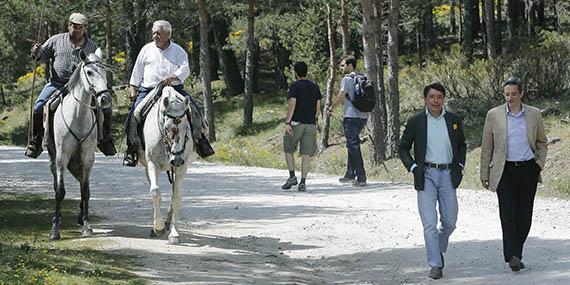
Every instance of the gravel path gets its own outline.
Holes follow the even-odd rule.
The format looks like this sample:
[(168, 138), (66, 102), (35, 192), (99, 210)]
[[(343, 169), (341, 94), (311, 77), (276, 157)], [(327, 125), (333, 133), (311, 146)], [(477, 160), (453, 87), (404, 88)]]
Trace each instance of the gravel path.
[[(109, 158), (97, 156), (91, 179), (91, 213), (104, 218), (94, 225), (97, 234), (88, 241), (96, 240), (99, 248), (131, 255), (144, 267), (138, 273), (156, 284), (433, 284), (570, 284), (570, 201), (540, 197), (536, 202), (533, 226), (525, 248), (524, 259), (527, 269), (514, 274), (502, 260), (501, 232), (495, 193), (459, 189), (459, 220), (447, 253), (443, 279), (435, 281), (428, 279), (422, 229), (417, 211), (415, 190), (409, 185), (372, 181), (365, 189), (340, 185), (335, 177), (310, 174), (307, 193), (279, 189), (288, 174), (282, 170), (197, 163), (190, 168), (184, 184), (182, 208), (180, 214), (181, 245), (168, 246), (166, 239), (148, 239), (152, 223), (152, 207), (143, 167), (129, 168), (122, 166), (118, 157)], [(23, 191), (52, 194), (52, 182), (46, 153), (36, 160), (24, 158), (22, 148), (0, 147), (0, 191)], [(68, 175), (66, 179), (67, 199), (79, 199), (78, 184)], [(163, 208), (167, 206), (170, 191), (164, 174), (160, 184), (163, 190)], [(82, 243), (87, 239), (78, 239), (73, 242)]]

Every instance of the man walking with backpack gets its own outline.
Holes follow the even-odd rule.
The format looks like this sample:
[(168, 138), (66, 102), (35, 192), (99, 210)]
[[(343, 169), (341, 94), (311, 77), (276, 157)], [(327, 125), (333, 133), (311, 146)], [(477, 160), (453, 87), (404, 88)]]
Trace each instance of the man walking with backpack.
[(359, 75), (355, 72), (357, 61), (355, 57), (350, 55), (346, 55), (341, 58), (340, 66), (343, 72), (344, 76), (341, 82), (340, 90), (333, 100), (331, 105), (325, 109), (327, 116), (331, 115), (336, 106), (344, 103), (344, 112), (343, 127), (346, 140), (346, 144), (348, 155), (347, 167), (345, 175), (338, 180), (342, 183), (353, 183), (353, 185), (362, 187), (367, 185), (363, 159), (360, 147), (360, 134), (366, 123), (369, 113), (358, 110), (352, 102), (355, 98), (356, 84), (355, 78)]

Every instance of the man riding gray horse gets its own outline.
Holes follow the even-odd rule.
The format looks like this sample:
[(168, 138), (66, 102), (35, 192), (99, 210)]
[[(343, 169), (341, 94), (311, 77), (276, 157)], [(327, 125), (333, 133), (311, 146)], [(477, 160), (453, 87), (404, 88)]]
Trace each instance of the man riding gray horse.
[[(139, 147), (138, 122), (133, 116), (136, 108), (151, 91), (161, 83), (165, 86), (171, 86), (179, 93), (189, 98), (193, 111), (189, 113), (196, 115), (192, 120), (193, 136), (195, 142), (204, 137), (201, 134), (203, 123), (197, 104), (183, 88), (183, 82), (190, 74), (188, 62), (188, 56), (185, 50), (177, 44), (171, 41), (172, 28), (169, 22), (162, 20), (153, 22), (152, 33), (153, 41), (145, 45), (141, 50), (134, 65), (130, 80), (130, 99), (134, 102), (131, 108), (125, 123), (125, 131), (127, 135), (127, 150), (124, 157), (123, 165), (128, 166), (136, 166), (138, 162), (137, 152)], [(137, 88), (139, 89), (138, 95)]]
[[(43, 122), (43, 107), (51, 96), (58, 90), (63, 93), (67, 93), (66, 85), (75, 68), (81, 61), (80, 55), (82, 51), (86, 54), (96, 53), (97, 45), (86, 35), (86, 28), (88, 21), (84, 15), (79, 13), (74, 13), (70, 15), (68, 25), (68, 32), (55, 35), (48, 39), (43, 45), (35, 44), (32, 49), (32, 55), (36, 61), (43, 60), (49, 68), (47, 75), (47, 82), (40, 93), (35, 103), (33, 115), (33, 136), (27, 148), (25, 155), (32, 158), (38, 157), (43, 152), (42, 141), (44, 133)], [(103, 137), (99, 139), (98, 147), (105, 155), (110, 156), (115, 154), (116, 150), (111, 138), (112, 106), (102, 110), (104, 119), (103, 124)]]

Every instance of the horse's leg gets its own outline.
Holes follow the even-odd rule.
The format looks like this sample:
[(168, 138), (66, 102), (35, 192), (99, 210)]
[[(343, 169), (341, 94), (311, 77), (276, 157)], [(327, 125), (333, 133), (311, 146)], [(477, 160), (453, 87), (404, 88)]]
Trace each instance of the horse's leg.
[(65, 166), (68, 161), (64, 161), (64, 158), (62, 157), (61, 152), (56, 152), (55, 165), (51, 166), (55, 169), (55, 181), (54, 185), (55, 195), (55, 199), (56, 203), (54, 216), (52, 220), (52, 227), (49, 235), (50, 240), (58, 240), (61, 238), (59, 230), (61, 223), (61, 204), (65, 196), (64, 178), (64, 174)]
[(156, 165), (152, 161), (148, 161), (147, 168), (147, 172), (150, 185), (150, 194), (153, 201), (154, 210), (153, 219), (153, 229), (151, 232), (151, 238), (153, 235), (158, 237), (162, 235), (166, 232), (164, 222), (162, 219), (160, 208), (161, 200), (161, 192), (158, 186), (157, 182), (158, 176), (160, 172)]
[(90, 188), (90, 174), (94, 161), (94, 155), (92, 151), (86, 155), (78, 168), (79, 176), (77, 177), (80, 184), (81, 199), (80, 206), (80, 213), (78, 217), (78, 223), (83, 226), (82, 231), (82, 236), (86, 237), (91, 236), (93, 232), (92, 228), (88, 222), (89, 220), (89, 210)]
[(175, 172), (175, 178), (172, 187), (172, 192), (171, 201), (167, 218), (166, 225), (170, 229), (169, 240), (168, 244), (175, 244), (180, 243), (179, 233), (176, 228), (176, 224), (178, 213), (180, 208), (181, 200), (181, 188), (185, 173), (185, 167), (179, 167)]

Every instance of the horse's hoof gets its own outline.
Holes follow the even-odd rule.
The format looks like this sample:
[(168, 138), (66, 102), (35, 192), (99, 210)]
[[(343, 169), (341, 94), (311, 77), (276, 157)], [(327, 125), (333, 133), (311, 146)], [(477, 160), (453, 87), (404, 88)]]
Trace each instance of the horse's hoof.
[(61, 238), (60, 233), (58, 232), (50, 232), (49, 239), (49, 240), (53, 241), (60, 240)]
[(165, 228), (161, 230), (159, 230), (151, 229), (150, 237), (153, 238), (157, 238), (162, 236), (166, 233), (166, 229)]
[(93, 235), (93, 230), (90, 228), (82, 231), (82, 236), (85, 237), (89, 237)]
[(171, 245), (179, 244), (180, 242), (180, 238), (177, 236), (170, 236), (168, 240), (168, 244)]
[(83, 216), (84, 215), (80, 214), (77, 219), (78, 224), (82, 226), (84, 225)]

